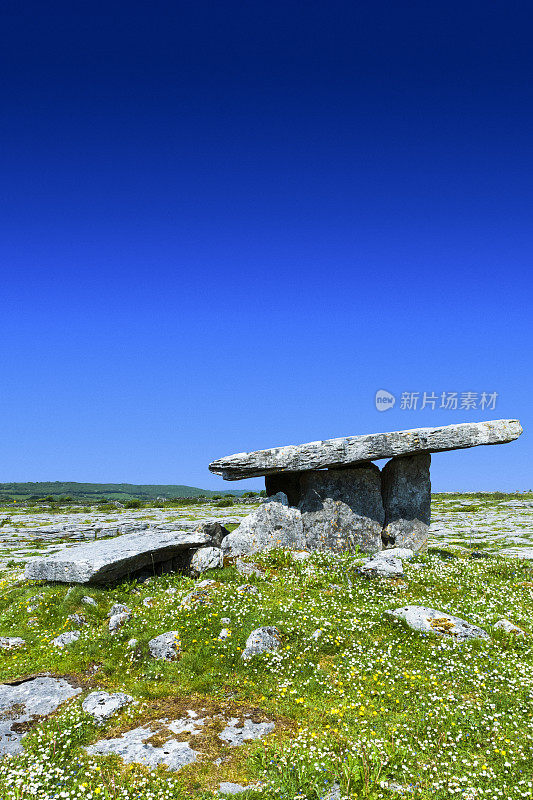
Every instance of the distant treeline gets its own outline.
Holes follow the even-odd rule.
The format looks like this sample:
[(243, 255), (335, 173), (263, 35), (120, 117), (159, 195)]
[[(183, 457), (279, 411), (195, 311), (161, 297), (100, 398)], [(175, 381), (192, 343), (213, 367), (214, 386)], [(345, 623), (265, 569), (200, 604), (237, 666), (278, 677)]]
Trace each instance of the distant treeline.
[(139, 500), (145, 502), (191, 498), (203, 498), (214, 499), (224, 496), (240, 497), (251, 493), (246, 490), (209, 490), (183, 485), (150, 485), (81, 483), (79, 482), (50, 482), (0, 483), (0, 502), (45, 500), (49, 502), (80, 502), (89, 503)]

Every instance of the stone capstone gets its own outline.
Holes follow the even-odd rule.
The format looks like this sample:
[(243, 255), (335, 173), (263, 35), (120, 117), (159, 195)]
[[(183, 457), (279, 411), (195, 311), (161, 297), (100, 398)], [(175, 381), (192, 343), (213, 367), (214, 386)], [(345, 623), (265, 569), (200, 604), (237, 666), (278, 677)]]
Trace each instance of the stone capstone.
[(475, 638), (489, 639), (486, 631), (479, 627), (471, 624), (460, 618), (438, 610), (422, 606), (409, 605), (404, 607), (385, 612), (390, 616), (402, 621), (413, 630), (423, 633), (432, 633), (453, 638), (458, 641), (464, 641)]
[(427, 545), (431, 515), (431, 493), (430, 470), (431, 456), (428, 452), (393, 458), (383, 466), (381, 474), (382, 493), (385, 516), (385, 523), (382, 534), (384, 546), (389, 547), (409, 548), (415, 551), (423, 550)]
[(152, 567), (158, 563), (170, 561), (181, 554), (183, 550), (211, 545), (211, 540), (207, 534), (190, 531), (166, 531), (129, 534), (125, 534), (119, 538), (72, 546), (58, 553), (31, 560), (26, 566), (25, 579), (42, 579), (67, 583), (109, 583), (145, 567)]
[(81, 689), (75, 688), (64, 679), (49, 677), (39, 677), (14, 685), (0, 684), (0, 756), (22, 752), (21, 738), (26, 734), (20, 731), (21, 724), (29, 723), (41, 716), (48, 715), (54, 711), (64, 702), (81, 693)]
[(479, 446), (506, 443), (516, 439), (523, 433), (519, 420), (505, 419), (482, 422), (470, 422), (431, 428), (421, 428), (391, 432), (354, 436), (279, 447), (246, 453), (239, 453), (216, 460), (209, 465), (209, 469), (227, 480), (231, 480), (270, 475), (276, 473), (297, 472), (359, 464), (364, 462), (423, 452), (431, 453)]

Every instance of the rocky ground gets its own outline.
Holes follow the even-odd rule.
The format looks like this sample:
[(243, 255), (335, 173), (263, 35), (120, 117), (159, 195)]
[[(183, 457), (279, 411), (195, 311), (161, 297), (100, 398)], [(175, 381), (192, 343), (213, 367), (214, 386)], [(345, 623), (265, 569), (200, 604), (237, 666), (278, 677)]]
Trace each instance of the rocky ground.
[(433, 499), (430, 552), (414, 557), (405, 551), (386, 563), (345, 555), (292, 553), (280, 550), (230, 562), (195, 579), (174, 573), (102, 588), (24, 581), (21, 568), (27, 558), (95, 538), (183, 523), (184, 528), (214, 518), (233, 528), (254, 506), (239, 504), (229, 508), (208, 505), (98, 513), (84, 509), (63, 514), (7, 509), (1, 510), (0, 643), (0, 797), (10, 800), (65, 798), (209, 798), (236, 793), (252, 798), (429, 798), (533, 798), (533, 496), (439, 495)]

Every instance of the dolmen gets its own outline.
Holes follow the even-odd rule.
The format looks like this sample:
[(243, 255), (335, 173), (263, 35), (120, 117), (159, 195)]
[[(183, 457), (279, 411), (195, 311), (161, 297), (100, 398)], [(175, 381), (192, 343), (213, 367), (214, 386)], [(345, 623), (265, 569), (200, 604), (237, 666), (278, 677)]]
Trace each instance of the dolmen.
[[(391, 547), (408, 548), (416, 552), (426, 549), (430, 522), (431, 492), (430, 472), (431, 454), (476, 446), (508, 443), (521, 436), (522, 428), (518, 420), (505, 419), (346, 437), (232, 455), (216, 460), (209, 465), (209, 470), (229, 481), (264, 476), (267, 498), (266, 503), (246, 518), (237, 529), (222, 540), (224, 555), (238, 556), (277, 546), (286, 546), (296, 550), (323, 550), (373, 553)], [(373, 461), (390, 458), (381, 471)]]

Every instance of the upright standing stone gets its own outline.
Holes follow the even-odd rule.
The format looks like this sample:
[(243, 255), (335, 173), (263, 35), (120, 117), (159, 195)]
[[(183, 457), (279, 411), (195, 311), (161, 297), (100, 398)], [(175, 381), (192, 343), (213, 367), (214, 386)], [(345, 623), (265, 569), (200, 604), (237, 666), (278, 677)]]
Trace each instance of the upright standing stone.
[(415, 455), (393, 458), (385, 465), (381, 473), (383, 502), (385, 515), (385, 526), (383, 530), (383, 542), (385, 547), (410, 548), (416, 552), (426, 547), (429, 530), (431, 507), (431, 493), (430, 470), (431, 457), (429, 453), (421, 453)]
[(301, 512), (304, 531), (304, 548), (310, 550), (331, 550), (335, 552), (354, 552), (358, 549), (366, 553), (374, 553), (382, 548), (381, 535), (385, 517), (381, 494), (380, 470), (375, 464), (369, 464), (353, 468), (330, 470), (319, 470), (302, 473), (300, 479), (300, 497), (299, 508)]

